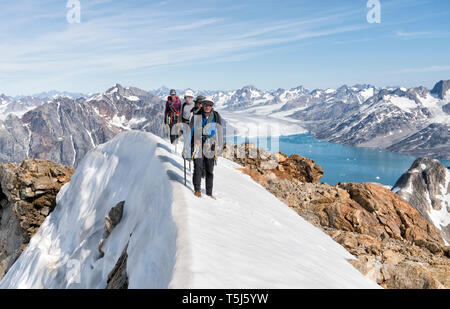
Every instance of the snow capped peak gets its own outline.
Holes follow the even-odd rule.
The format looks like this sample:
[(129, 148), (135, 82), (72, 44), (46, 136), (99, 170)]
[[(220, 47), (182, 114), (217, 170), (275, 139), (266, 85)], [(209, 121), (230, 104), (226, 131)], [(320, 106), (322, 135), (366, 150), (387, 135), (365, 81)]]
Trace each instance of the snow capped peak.
[(9, 97), (3, 94), (0, 94), (0, 105), (5, 104), (6, 104), (12, 101), (12, 98)]
[(431, 93), (435, 95), (440, 99), (446, 99), (450, 101), (450, 91), (449, 93), (450, 87), (450, 80), (442, 80), (438, 82), (431, 91)]
[(356, 84), (351, 88), (356, 88), (358, 90), (375, 89), (376, 89), (376, 87), (372, 85), (368, 84)]
[(415, 160), (411, 167), (396, 183), (393, 190), (407, 201), (440, 230), (443, 238), (448, 244), (450, 241), (450, 171), (438, 160), (423, 157)]
[(371, 87), (369, 87), (360, 91), (359, 93), (363, 98), (364, 102), (365, 101), (374, 96), (375, 92), (375, 88)]
[(291, 91), (295, 91), (295, 90), (303, 92), (308, 92), (308, 90), (301, 85), (298, 86), (294, 88), (291, 88)]
[(46, 102), (46, 100), (35, 97), (29, 96), (17, 98), (10, 97), (5, 95), (0, 95), (0, 120), (5, 120), (10, 114), (14, 115), (18, 117), (22, 117), (25, 113)]
[(119, 84), (115, 84), (114, 86), (108, 89), (107, 89), (105, 93), (107, 94), (111, 94), (118, 93), (119, 91), (119, 89), (123, 89), (123, 87)]
[(243, 96), (249, 95), (252, 98), (262, 97), (262, 91), (258, 90), (255, 86), (249, 85), (247, 86), (245, 86), (241, 89), (236, 92), (240, 94)]
[(34, 100), (41, 99), (39, 100), (55, 99), (59, 97), (65, 97), (73, 99), (83, 98), (86, 97), (90, 97), (87, 95), (82, 93), (74, 92), (63, 91), (53, 90), (49, 90), (51, 91), (47, 91), (34, 94), (30, 95), (19, 95), (14, 97), (15, 100), (24, 100), (36, 99)]
[(89, 101), (96, 100), (100, 100), (104, 97), (116, 102), (120, 102), (124, 100), (135, 102), (139, 101), (144, 97), (149, 96), (149, 93), (145, 91), (135, 87), (126, 87), (126, 88), (119, 84), (117, 84), (112, 87), (108, 89), (105, 93), (91, 97)]

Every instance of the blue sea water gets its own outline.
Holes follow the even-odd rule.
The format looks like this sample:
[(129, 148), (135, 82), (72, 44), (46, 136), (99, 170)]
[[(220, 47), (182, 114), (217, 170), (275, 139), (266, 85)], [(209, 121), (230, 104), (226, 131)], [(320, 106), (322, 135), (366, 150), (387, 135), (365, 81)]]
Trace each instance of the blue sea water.
[[(408, 170), (416, 158), (412, 156), (393, 153), (377, 149), (371, 148), (356, 147), (330, 143), (325, 141), (320, 141), (314, 138), (312, 134), (298, 134), (300, 135), (283, 136), (279, 138), (279, 149), (270, 149), (271, 142), (260, 144), (258, 146), (275, 153), (278, 150), (287, 155), (297, 154), (312, 159), (324, 169), (324, 175), (320, 181), (333, 185), (341, 182), (377, 182), (386, 185), (392, 186), (404, 172)], [(243, 139), (229, 139), (230, 142), (235, 142), (242, 143)], [(450, 166), (450, 161), (442, 161), (445, 166)], [(248, 139), (248, 142), (257, 143), (257, 139)]]

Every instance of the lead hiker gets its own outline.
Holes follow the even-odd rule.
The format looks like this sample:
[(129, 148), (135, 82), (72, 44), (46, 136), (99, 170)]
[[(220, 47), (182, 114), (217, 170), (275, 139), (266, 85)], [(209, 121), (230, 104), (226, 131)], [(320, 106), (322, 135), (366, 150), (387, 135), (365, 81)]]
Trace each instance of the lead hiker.
[(198, 103), (203, 106), (192, 116), (190, 124), (191, 130), (190, 140), (186, 142), (191, 147), (184, 147), (191, 150), (191, 157), (194, 162), (194, 170), (193, 177), (194, 193), (196, 197), (201, 197), (201, 182), (203, 170), (205, 170), (206, 191), (206, 195), (214, 199), (213, 192), (213, 174), (215, 162), (222, 151), (223, 145), (222, 121), (218, 112), (213, 109), (214, 101), (202, 98)]
[(173, 134), (172, 129), (175, 124), (179, 123), (181, 119), (180, 116), (181, 106), (181, 102), (177, 95), (176, 90), (172, 89), (166, 103), (164, 118), (164, 124), (169, 126), (170, 142), (173, 144), (178, 137), (178, 134)]

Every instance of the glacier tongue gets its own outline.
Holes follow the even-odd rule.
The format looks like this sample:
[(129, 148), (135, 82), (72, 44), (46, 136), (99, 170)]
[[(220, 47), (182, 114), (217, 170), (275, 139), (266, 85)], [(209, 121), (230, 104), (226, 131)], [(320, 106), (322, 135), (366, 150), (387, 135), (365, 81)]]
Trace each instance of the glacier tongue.
[[(149, 133), (130, 131), (117, 135), (113, 140), (90, 151), (79, 165), (70, 183), (66, 184), (58, 195), (56, 209), (46, 220), (23, 253), (0, 283), (0, 288), (104, 288), (109, 275), (128, 243), (126, 268), (129, 288), (372, 288), (379, 286), (358, 272), (347, 260), (353, 258), (348, 252), (323, 232), (306, 221), (249, 177), (238, 171), (235, 163), (221, 158), (215, 172), (215, 199), (194, 197), (191, 189), (183, 186), (183, 162), (179, 155), (174, 154), (172, 146), (161, 139)], [(125, 201), (123, 217), (102, 244), (104, 255), (101, 259), (98, 246), (103, 236), (106, 215), (119, 201)]]

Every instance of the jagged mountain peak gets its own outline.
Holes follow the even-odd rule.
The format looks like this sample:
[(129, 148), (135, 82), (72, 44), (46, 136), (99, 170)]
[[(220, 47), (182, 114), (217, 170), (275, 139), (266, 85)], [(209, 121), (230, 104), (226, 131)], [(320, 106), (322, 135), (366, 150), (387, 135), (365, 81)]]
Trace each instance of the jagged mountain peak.
[(149, 93), (149, 92), (136, 87), (129, 86), (125, 87), (120, 84), (116, 84), (112, 87), (111, 87), (101, 94), (97, 94), (93, 96), (89, 99), (90, 101), (95, 100), (101, 100), (106, 98), (115, 102), (118, 101), (123, 101), (124, 99), (128, 101), (137, 101), (142, 100), (146, 98), (152, 98), (153, 94)]
[(292, 88), (291, 88), (288, 90), (292, 92), (305, 93), (309, 93), (309, 90), (304, 87), (303, 85), (299, 85), (299, 86)]
[(259, 90), (253, 85), (247, 85), (243, 87), (242, 88), (242, 89), (257, 90)]
[(9, 102), (7, 101), (11, 101), (12, 99), (11, 97), (7, 96), (4, 94), (0, 94), (0, 105)]
[(437, 96), (441, 99), (443, 99), (447, 96), (450, 96), (449, 91), (448, 91), (450, 88), (450, 80), (442, 80), (437, 83), (436, 83), (434, 87), (431, 91), (431, 93), (436, 95)]
[(84, 97), (89, 97), (86, 94), (77, 92), (62, 91), (56, 90), (48, 90), (50, 91), (46, 91), (29, 95), (18, 95), (13, 98), (16, 100), (32, 99), (51, 100), (60, 97), (66, 97), (76, 99)]
[(116, 83), (115, 85), (106, 90), (105, 94), (110, 94), (118, 92), (120, 92), (118, 93), (124, 92), (122, 91), (126, 89), (120, 84)]
[(338, 88), (337, 87), (337, 91), (348, 90), (351, 88), (345, 84), (343, 85)]
[(403, 174), (394, 186), (392, 190), (408, 202), (420, 212), (422, 216), (434, 224), (436, 228), (440, 230), (443, 238), (450, 243), (450, 171), (438, 160), (426, 157), (422, 157), (415, 160), (409, 170)]
[(361, 91), (362, 90), (373, 89), (377, 89), (377, 87), (373, 85), (369, 84), (356, 84), (351, 87), (352, 89), (356, 89)]

